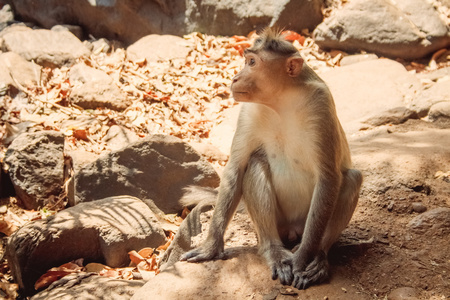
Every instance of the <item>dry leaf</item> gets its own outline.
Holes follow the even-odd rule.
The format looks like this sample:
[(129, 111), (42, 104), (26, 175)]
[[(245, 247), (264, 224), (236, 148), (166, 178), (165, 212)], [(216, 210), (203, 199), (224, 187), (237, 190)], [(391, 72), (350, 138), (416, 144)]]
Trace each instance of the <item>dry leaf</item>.
[(86, 273), (87, 272), (92, 272), (99, 273), (105, 269), (109, 268), (108, 266), (98, 263), (90, 263), (85, 266)]
[(38, 290), (47, 287), (52, 283), (69, 274), (79, 272), (83, 270), (83, 267), (78, 264), (82, 262), (82, 260), (77, 260), (77, 261), (66, 263), (58, 267), (52, 268), (49, 270), (38, 279), (35, 284), (35, 290)]
[(149, 258), (153, 255), (154, 251), (154, 249), (152, 248), (144, 248), (142, 249), (137, 253), (142, 256), (141, 257), (145, 258)]
[(13, 224), (12, 223), (7, 221), (1, 217), (0, 218), (0, 232), (4, 233), (6, 236), (10, 236), (13, 233), (19, 228)]
[(186, 207), (184, 207), (182, 212), (181, 214), (181, 218), (184, 220), (190, 212), (190, 210)]
[(136, 264), (136, 265), (145, 260), (144, 257), (142, 257), (139, 253), (134, 250), (133, 250), (129, 252), (128, 253), (128, 254), (130, 258), (131, 261)]
[(52, 283), (60, 279), (69, 274), (73, 273), (74, 272), (66, 271), (48, 271), (39, 278), (36, 282), (34, 286), (35, 290), (39, 290), (47, 287)]
[(103, 270), (99, 272), (99, 275), (113, 278), (117, 278), (116, 279), (120, 277), (120, 275), (119, 271), (108, 267)]

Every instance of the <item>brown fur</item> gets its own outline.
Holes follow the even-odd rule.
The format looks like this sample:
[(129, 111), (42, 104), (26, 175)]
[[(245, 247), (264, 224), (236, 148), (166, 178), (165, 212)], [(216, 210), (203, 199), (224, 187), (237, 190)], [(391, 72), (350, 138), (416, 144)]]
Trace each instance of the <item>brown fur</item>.
[[(291, 284), (297, 288), (304, 288), (324, 281), (328, 276), (327, 252), (350, 220), (357, 203), (362, 177), (360, 172), (351, 168), (350, 154), (345, 136), (336, 114), (335, 106), (329, 90), (323, 81), (306, 65), (296, 49), (277, 32), (267, 28), (246, 52), (246, 64), (243, 70), (235, 77), (231, 88), (236, 101), (243, 102), (236, 133), (234, 137), (229, 161), (225, 169), (219, 190), (217, 203), (206, 240), (202, 246), (185, 254), (181, 259), (193, 262), (211, 259), (221, 255), (224, 249), (223, 237), (227, 226), (240, 200), (244, 201), (258, 233), (260, 252), (266, 259), (272, 270), (272, 278), (278, 278), (284, 284)], [(286, 249), (297, 244), (294, 253)]]

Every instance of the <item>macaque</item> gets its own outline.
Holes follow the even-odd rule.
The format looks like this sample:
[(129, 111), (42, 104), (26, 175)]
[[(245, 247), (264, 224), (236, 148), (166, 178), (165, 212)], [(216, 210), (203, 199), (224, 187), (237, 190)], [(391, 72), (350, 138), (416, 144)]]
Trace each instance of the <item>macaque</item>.
[(233, 79), (231, 89), (235, 100), (243, 103), (232, 145), (229, 161), (224, 171), (218, 193), (216, 205), (206, 239), (201, 246), (184, 254), (180, 259), (189, 262), (200, 262), (222, 256), (224, 249), (224, 233), (241, 199), (244, 203), (256, 229), (258, 235), (259, 251), (271, 268), (273, 279), (279, 279), (281, 283), (303, 289), (326, 280), (329, 276), (328, 251), (350, 220), (357, 204), (362, 178), (360, 171), (352, 169), (350, 153), (346, 138), (337, 116), (334, 101), (326, 84), (304, 61), (297, 49), (278, 32), (268, 27), (257, 39), (252, 46), (245, 51), (245, 66)]

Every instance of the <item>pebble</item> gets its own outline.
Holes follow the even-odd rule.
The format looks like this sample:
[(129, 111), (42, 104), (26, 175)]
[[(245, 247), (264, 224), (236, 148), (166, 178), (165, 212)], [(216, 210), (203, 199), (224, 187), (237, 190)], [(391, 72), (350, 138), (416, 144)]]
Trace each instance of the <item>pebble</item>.
[(392, 211), (395, 203), (394, 201), (390, 201), (387, 207), (388, 211)]
[(412, 208), (414, 212), (421, 213), (425, 212), (427, 209), (427, 208), (423, 203), (419, 202), (416, 202), (412, 203)]
[(413, 288), (409, 287), (402, 287), (394, 290), (388, 295), (387, 299), (390, 300), (418, 300), (418, 295), (417, 291)]
[(0, 205), (0, 214), (5, 214), (7, 212), (8, 208), (6, 205), (2, 205), (1, 207)]

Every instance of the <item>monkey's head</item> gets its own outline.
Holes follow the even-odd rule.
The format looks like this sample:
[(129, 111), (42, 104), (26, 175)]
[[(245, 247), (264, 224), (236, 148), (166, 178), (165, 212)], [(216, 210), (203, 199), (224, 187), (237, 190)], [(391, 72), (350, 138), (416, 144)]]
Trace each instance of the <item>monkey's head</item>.
[(303, 66), (303, 61), (297, 49), (278, 32), (268, 27), (255, 41), (251, 48), (245, 49), (245, 66), (234, 78), (231, 88), (234, 99), (239, 102), (251, 102), (264, 104), (272, 107), (277, 104), (278, 98), (291, 89), (298, 87), (298, 78), (301, 73)]

